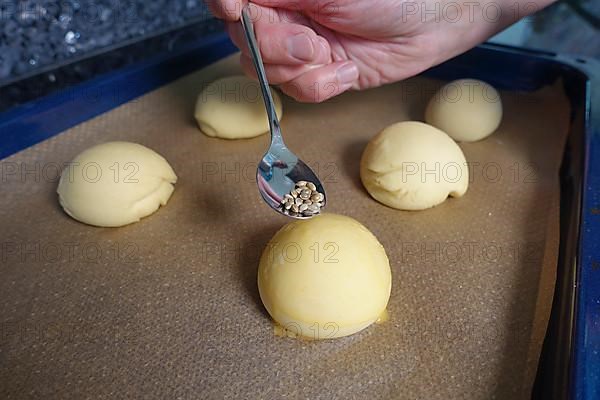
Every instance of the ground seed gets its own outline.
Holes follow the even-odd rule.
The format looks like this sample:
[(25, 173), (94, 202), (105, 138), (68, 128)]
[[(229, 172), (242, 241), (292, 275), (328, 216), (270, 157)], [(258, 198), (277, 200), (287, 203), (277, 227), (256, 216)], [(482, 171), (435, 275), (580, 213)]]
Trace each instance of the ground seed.
[(309, 209), (310, 211), (315, 213), (320, 211), (320, 207), (318, 205), (314, 204), (313, 204), (308, 207), (308, 211)]
[(312, 202), (319, 202), (323, 200), (323, 195), (321, 193), (317, 192), (315, 193), (313, 193), (310, 198)]
[(311, 195), (312, 192), (308, 189), (303, 189), (299, 195), (300, 198), (304, 200), (309, 199)]

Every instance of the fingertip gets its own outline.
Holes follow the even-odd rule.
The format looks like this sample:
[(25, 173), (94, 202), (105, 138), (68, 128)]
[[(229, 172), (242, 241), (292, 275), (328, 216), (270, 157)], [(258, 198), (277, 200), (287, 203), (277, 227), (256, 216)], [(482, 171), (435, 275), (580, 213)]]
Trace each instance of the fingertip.
[(218, 18), (228, 21), (238, 21), (241, 16), (241, 11), (245, 2), (244, 0), (205, 0), (205, 2), (211, 12)]
[(312, 62), (315, 56), (319, 50), (315, 45), (315, 40), (309, 36), (309, 34), (302, 32), (303, 33), (298, 33), (291, 36), (286, 39), (286, 45), (287, 53), (292, 57), (297, 60), (301, 62)]
[(263, 59), (266, 62), (276, 64), (296, 65), (315, 64), (323, 64), (329, 61), (329, 52), (317, 34), (309, 27), (303, 25), (286, 23), (271, 23), (260, 20), (255, 26)]
[(344, 61), (329, 64), (325, 66), (316, 68), (305, 73), (293, 80), (282, 85), (282, 89), (286, 94), (300, 102), (320, 103), (338, 95), (352, 88), (357, 82), (359, 75), (359, 71), (356, 65), (351, 61)]
[(317, 35), (317, 39), (320, 57), (319, 55), (319, 58), (324, 60), (324, 62), (330, 62), (332, 61), (331, 52), (331, 48), (329, 43), (328, 40), (321, 36)]
[(359, 72), (358, 68), (355, 63), (351, 61), (347, 61), (338, 67), (336, 71), (336, 77), (340, 85), (348, 88), (352, 87), (359, 77)]
[(346, 91), (352, 87), (350, 86), (344, 88), (333, 82), (328, 82), (322, 83), (316, 82), (307, 85), (296, 80), (287, 82), (280, 85), (281, 90), (287, 95), (299, 102), (306, 103), (321, 103), (330, 99)]

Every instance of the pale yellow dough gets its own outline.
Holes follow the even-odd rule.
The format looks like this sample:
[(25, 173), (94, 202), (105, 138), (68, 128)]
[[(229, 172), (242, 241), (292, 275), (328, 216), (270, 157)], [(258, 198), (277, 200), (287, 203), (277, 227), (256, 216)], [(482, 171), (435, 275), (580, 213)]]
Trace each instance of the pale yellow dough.
[(482, 81), (471, 79), (463, 79), (451, 82), (442, 87), (430, 101), (427, 107), (425, 115), (425, 121), (447, 133), (451, 137), (458, 141), (472, 142), (480, 140), (492, 134), (499, 127), (502, 117), (502, 103), (499, 93), (490, 85)]
[(79, 221), (92, 225), (104, 227), (116, 227), (133, 223), (155, 212), (161, 205), (165, 205), (172, 194), (177, 177), (168, 162), (161, 156), (152, 150), (139, 144), (126, 142), (109, 142), (91, 147), (76, 156), (68, 167), (63, 170), (58, 187), (59, 202), (67, 214)]
[[(195, 109), (195, 117), (200, 128), (207, 136), (228, 139), (238, 139), (251, 138), (269, 132), (268, 120), (259, 84), (255, 81), (244, 76), (231, 76), (214, 81), (203, 90), (198, 97)], [(277, 116), (281, 120), (283, 112), (281, 99), (277, 93), (271, 89)]]
[(276, 233), (262, 254), (258, 272), (258, 287), (263, 304), (275, 321), (290, 332), (309, 339), (323, 339), (347, 336), (366, 328), (384, 314), (391, 290), (391, 273), (388, 259), (384, 249), (375, 236), (364, 226), (352, 218), (333, 214), (323, 214), (307, 220), (300, 220), (287, 224)]
[(407, 121), (394, 124), (386, 128), (371, 140), (364, 151), (361, 160), (360, 173), (363, 184), (371, 196), (378, 201), (393, 208), (405, 210), (422, 210), (441, 204), (448, 196), (460, 197), (468, 190), (468, 166), (462, 150), (448, 135), (436, 128), (421, 122)]

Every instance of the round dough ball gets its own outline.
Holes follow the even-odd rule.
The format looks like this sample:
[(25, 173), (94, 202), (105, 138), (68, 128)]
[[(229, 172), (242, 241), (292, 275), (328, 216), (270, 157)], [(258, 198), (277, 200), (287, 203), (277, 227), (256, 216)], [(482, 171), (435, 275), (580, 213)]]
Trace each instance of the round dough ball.
[[(214, 81), (208, 85), (200, 94), (197, 101), (195, 111), (195, 117), (201, 130), (208, 136), (229, 139), (240, 139), (256, 137), (269, 131), (269, 124), (259, 83), (244, 76), (231, 76)], [(283, 112), (281, 99), (277, 93), (271, 89), (277, 116), (281, 120)]]
[(455, 140), (469, 142), (478, 141), (492, 134), (499, 127), (502, 117), (502, 105), (499, 93), (490, 85), (482, 81), (471, 79), (463, 79), (451, 82), (442, 87), (429, 102), (425, 115), (426, 122), (442, 130)]
[(166, 204), (172, 194), (177, 177), (168, 162), (161, 156), (152, 150), (139, 144), (124, 142), (109, 142), (94, 146), (80, 153), (62, 172), (57, 190), (60, 204), (68, 215), (79, 221), (92, 225), (104, 227), (116, 227), (133, 223), (155, 212), (160, 206)]
[(378, 201), (393, 208), (405, 210), (423, 210), (442, 203), (448, 196), (459, 197), (466, 192), (468, 185), (468, 166), (462, 150), (448, 135), (434, 127), (421, 122), (408, 121), (394, 124), (384, 129), (369, 142), (362, 156), (360, 170), (362, 182), (371, 196)]
[(391, 273), (388, 258), (382, 245), (368, 229), (352, 218), (333, 214), (323, 214), (306, 220), (300, 220), (287, 224), (276, 233), (262, 254), (258, 272), (258, 287), (262, 301), (272, 318), (284, 328), (298, 336), (310, 339), (325, 339), (351, 335), (371, 325), (385, 312), (391, 289)]

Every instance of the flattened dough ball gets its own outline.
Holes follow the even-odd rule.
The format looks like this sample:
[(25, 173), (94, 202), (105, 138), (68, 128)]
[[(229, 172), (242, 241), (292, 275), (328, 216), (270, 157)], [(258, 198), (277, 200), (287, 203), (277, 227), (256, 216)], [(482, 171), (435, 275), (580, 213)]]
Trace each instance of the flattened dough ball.
[(297, 220), (282, 227), (274, 236), (262, 254), (258, 272), (258, 287), (262, 301), (272, 318), (288, 331), (309, 339), (323, 339), (347, 336), (366, 328), (378, 319), (385, 311), (391, 291), (391, 273), (388, 258), (382, 245), (368, 229), (352, 218), (333, 214), (323, 214), (306, 220)]
[(61, 175), (57, 191), (59, 196), (59, 201), (65, 212), (76, 220), (92, 225), (104, 227), (116, 227), (133, 223), (155, 212), (161, 205), (165, 205), (172, 194), (177, 177), (168, 162), (161, 156), (152, 150), (139, 144), (127, 142), (109, 142), (91, 147), (76, 156), (68, 167), (64, 169)]
[[(213, 81), (200, 94), (196, 102), (195, 117), (202, 132), (208, 136), (229, 139), (240, 139), (256, 137), (269, 131), (268, 120), (259, 84), (255, 81), (244, 76), (231, 76)], [(281, 119), (283, 112), (281, 99), (277, 93), (271, 89), (272, 94), (278, 118)]]
[(469, 142), (478, 141), (492, 134), (499, 127), (502, 117), (502, 103), (499, 93), (490, 85), (482, 81), (471, 79), (464, 79), (451, 82), (442, 87), (433, 97), (428, 104), (425, 115), (425, 121), (445, 132), (455, 140)]
[(394, 124), (386, 128), (372, 139), (366, 147), (361, 158), (360, 173), (362, 182), (371, 196), (378, 201), (393, 208), (405, 210), (422, 210), (441, 204), (448, 196), (459, 197), (466, 192), (468, 185), (468, 167), (462, 150), (448, 135), (436, 128), (421, 122), (407, 121)]

